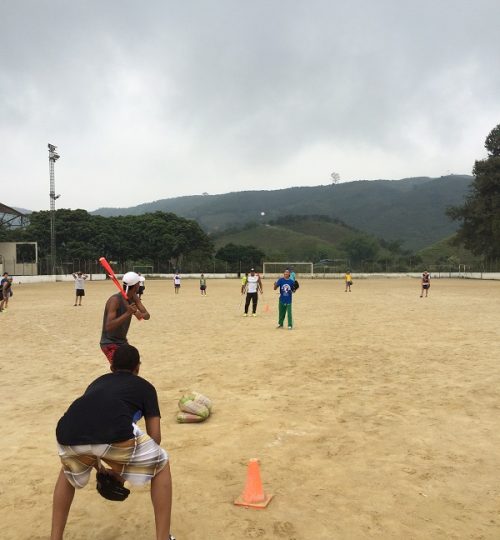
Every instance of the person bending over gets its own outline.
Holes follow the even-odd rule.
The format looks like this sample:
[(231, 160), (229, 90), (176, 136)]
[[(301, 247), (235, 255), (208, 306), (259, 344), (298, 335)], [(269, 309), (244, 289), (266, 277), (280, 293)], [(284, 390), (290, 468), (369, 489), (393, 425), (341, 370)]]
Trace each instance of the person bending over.
[[(76, 489), (84, 488), (90, 479), (92, 469), (97, 469), (98, 491), (103, 497), (112, 500), (124, 500), (130, 491), (122, 485), (126, 481), (139, 486), (151, 481), (151, 496), (155, 518), (157, 540), (166, 540), (170, 538), (170, 528), (172, 489), (168, 454), (160, 445), (161, 440), (160, 411), (156, 391), (153, 385), (139, 376), (140, 356), (136, 348), (125, 343), (115, 352), (112, 372), (98, 378), (89, 385), (84, 394), (73, 402), (57, 424), (56, 433), (58, 452), (62, 465), (54, 490), (51, 535), (51, 540), (62, 540), (67, 520)], [(136, 424), (142, 416), (145, 420), (146, 433), (142, 432)], [(96, 536), (89, 533), (88, 537)]]

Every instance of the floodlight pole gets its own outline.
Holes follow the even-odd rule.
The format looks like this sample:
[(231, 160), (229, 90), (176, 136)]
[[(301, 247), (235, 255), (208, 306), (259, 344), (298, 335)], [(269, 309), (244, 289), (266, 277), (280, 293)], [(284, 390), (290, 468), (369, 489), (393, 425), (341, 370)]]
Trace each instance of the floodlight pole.
[(60, 157), (56, 150), (58, 148), (50, 143), (48, 144), (49, 156), (50, 191), (49, 195), (50, 197), (50, 231), (51, 249), (50, 253), (51, 263), (51, 270), (52, 274), (56, 274), (56, 242), (55, 219), (55, 200), (61, 196), (55, 194), (55, 185), (54, 164)]

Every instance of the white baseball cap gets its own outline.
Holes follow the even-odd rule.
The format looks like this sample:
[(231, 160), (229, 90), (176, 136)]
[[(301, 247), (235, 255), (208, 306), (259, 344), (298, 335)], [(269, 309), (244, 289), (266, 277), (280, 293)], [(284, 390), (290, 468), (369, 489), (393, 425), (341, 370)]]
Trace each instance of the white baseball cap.
[(140, 276), (135, 272), (132, 271), (125, 273), (122, 278), (123, 283), (128, 287), (131, 287), (135, 285), (140, 282)]

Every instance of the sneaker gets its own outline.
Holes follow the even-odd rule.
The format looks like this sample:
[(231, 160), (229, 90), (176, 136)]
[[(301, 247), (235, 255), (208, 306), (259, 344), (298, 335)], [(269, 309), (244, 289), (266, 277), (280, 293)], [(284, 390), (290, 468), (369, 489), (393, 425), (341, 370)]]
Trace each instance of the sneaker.
[(257, 316), (256, 313), (253, 313), (252, 316), (255, 317)]
[(176, 540), (176, 538), (171, 534), (169, 534), (169, 536), (168, 540)]
[(278, 329), (282, 329), (283, 327), (283, 325), (279, 325), (275, 328)]
[(248, 317), (248, 315), (249, 314), (245, 313), (244, 312), (243, 317)]
[(288, 326), (288, 330), (292, 330), (292, 326)]

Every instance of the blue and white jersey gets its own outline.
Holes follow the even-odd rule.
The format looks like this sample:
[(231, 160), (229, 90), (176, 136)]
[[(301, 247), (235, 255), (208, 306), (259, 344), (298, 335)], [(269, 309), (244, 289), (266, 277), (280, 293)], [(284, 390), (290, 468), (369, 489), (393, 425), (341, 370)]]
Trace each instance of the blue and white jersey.
[(280, 294), (279, 301), (283, 304), (292, 304), (292, 299), (293, 287), (294, 281), (290, 279), (286, 279), (283, 277), (278, 279), (276, 283), (279, 288)]

